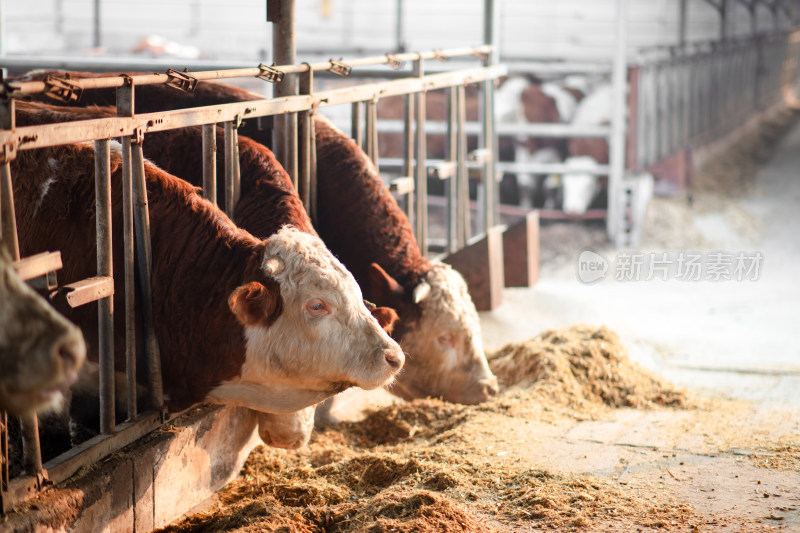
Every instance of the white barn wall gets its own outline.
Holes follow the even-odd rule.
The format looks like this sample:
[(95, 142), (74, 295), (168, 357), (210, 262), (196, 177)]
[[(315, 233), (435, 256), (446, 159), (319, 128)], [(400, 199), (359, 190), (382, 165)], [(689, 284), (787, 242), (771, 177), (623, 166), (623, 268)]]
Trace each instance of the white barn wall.
[[(159, 34), (181, 43), (199, 47), (211, 58), (241, 59), (247, 61), (269, 58), (270, 25), (266, 21), (266, 0), (102, 0), (103, 45), (111, 53), (126, 53), (135, 43), (148, 34)], [(527, 58), (610, 57), (614, 41), (615, 0), (497, 0), (500, 13), (500, 43), (502, 55)], [(300, 51), (330, 51), (332, 55), (388, 51), (396, 46), (396, 0), (297, 0), (297, 40)], [(92, 16), (93, 0), (4, 0), (8, 53), (35, 53), (88, 50), (92, 44), (93, 21)], [(404, 0), (406, 49), (415, 50), (475, 45), (481, 43), (483, 30), (483, 0)], [(676, 43), (678, 38), (679, 0), (630, 0), (629, 39), (631, 50), (650, 46)], [(719, 34), (719, 16), (705, 0), (689, 0), (688, 41), (715, 39)], [(739, 2), (732, 2), (729, 34), (746, 36), (750, 31), (750, 14)], [(773, 28), (772, 12), (762, 7), (758, 11), (758, 29)], [(330, 8), (327, 16), (322, 12), (326, 6)]]

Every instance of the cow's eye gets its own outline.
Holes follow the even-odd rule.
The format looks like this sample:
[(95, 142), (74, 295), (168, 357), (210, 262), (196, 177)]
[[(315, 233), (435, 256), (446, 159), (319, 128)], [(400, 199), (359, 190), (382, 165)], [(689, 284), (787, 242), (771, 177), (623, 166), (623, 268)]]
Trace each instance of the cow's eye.
[(306, 310), (313, 316), (320, 316), (326, 314), (330, 312), (327, 306), (324, 301), (318, 298), (314, 298), (306, 303)]
[(454, 345), (454, 341), (452, 336), (448, 335), (442, 335), (437, 338), (437, 340), (440, 344), (444, 346), (453, 347)]

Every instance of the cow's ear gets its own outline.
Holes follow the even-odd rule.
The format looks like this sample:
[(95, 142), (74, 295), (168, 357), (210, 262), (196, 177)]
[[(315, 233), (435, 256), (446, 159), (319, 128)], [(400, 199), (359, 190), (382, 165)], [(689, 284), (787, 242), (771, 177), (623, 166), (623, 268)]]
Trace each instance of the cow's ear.
[(403, 300), (404, 290), (402, 286), (376, 263), (372, 263), (369, 269), (368, 276), (369, 298), (380, 306), (387, 306), (396, 308)]
[(377, 320), (386, 333), (391, 335), (394, 328), (395, 324), (399, 318), (394, 309), (386, 307), (376, 307), (371, 309), (371, 313)]
[(262, 325), (268, 327), (277, 319), (281, 312), (283, 303), (278, 283), (270, 280), (264, 284), (254, 281), (236, 288), (228, 299), (229, 307), (240, 323), (244, 326)]

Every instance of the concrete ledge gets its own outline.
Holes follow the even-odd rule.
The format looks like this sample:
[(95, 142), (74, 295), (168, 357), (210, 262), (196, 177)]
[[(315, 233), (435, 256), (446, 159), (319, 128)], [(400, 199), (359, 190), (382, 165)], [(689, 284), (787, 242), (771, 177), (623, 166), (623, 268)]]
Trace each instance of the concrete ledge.
[(531, 211), (525, 215), (524, 219), (510, 227), (503, 234), (504, 280), (505, 287), (532, 287), (538, 281), (539, 275), (539, 216), (538, 211)]
[(492, 310), (502, 304), (502, 293), (504, 285), (502, 227), (497, 226), (490, 229), (485, 237), (448, 256), (444, 260), (464, 276), (474, 303), (478, 311)]
[(41, 531), (145, 532), (167, 525), (207, 498), (237, 475), (249, 453), (259, 442), (256, 415), (249, 409), (213, 406), (201, 406), (191, 410), (168, 424), (91, 468), (80, 472), (61, 485), (53, 488), (9, 514), (6, 521), (0, 525), (0, 531), (13, 533)]

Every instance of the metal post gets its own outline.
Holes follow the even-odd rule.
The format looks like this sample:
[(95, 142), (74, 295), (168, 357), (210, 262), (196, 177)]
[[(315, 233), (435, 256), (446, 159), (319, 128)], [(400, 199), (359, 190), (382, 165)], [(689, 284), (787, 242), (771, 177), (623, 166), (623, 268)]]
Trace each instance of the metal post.
[(687, 4), (688, 0), (679, 0), (679, 38), (678, 43), (682, 50), (685, 48), (687, 40), (687, 14), (688, 16)]
[[(490, 79), (483, 82), (482, 101), (482, 129), (483, 145), (489, 154), (484, 167), (484, 224), (483, 228), (486, 233), (495, 225), (496, 202), (498, 182), (495, 175), (496, 149), (497, 144), (494, 113), (493, 109), (495, 80)], [(493, 66), (499, 62), (499, 21), (498, 2), (494, 0), (485, 0), (484, 7), (484, 43), (492, 46), (492, 50), (483, 61), (484, 66)]]
[[(267, 0), (267, 20), (273, 23), (273, 56), (275, 64), (280, 65), (296, 64), (295, 13), (295, 0)], [(297, 163), (297, 114), (276, 115), (273, 143), (278, 158), (291, 177), (296, 187), (298, 174)], [(297, 94), (297, 75), (287, 73), (281, 83), (274, 85), (274, 97), (291, 96)]]
[(366, 102), (366, 125), (365, 129), (366, 145), (366, 151), (367, 155), (372, 161), (377, 168), (378, 164), (377, 141), (377, 106), (375, 100), (370, 100)]
[[(459, 249), (457, 243), (458, 239), (457, 229), (458, 225), (457, 208), (458, 199), (457, 194), (458, 190), (457, 185), (457, 170), (447, 181), (447, 193), (448, 197), (447, 202), (446, 222), (447, 230), (447, 252), (453, 253)], [(449, 87), (447, 94), (447, 128), (446, 159), (452, 162), (457, 162), (458, 150), (458, 132), (456, 123), (458, 114), (457, 99), (457, 91), (455, 87)]]
[(216, 164), (217, 142), (216, 123), (204, 124), (202, 127), (202, 142), (203, 164), (203, 197), (215, 205), (217, 202), (217, 178), (216, 174), (217, 170)]
[(239, 189), (240, 173), (238, 151), (238, 134), (233, 122), (227, 121), (224, 125), (224, 142), (225, 164), (225, 212), (232, 220), (237, 201), (237, 190)]
[(720, 40), (723, 41), (727, 40), (729, 33), (729, 17), (730, 11), (728, 8), (728, 0), (719, 0), (719, 5), (718, 9), (720, 14)]
[[(414, 106), (415, 96), (411, 94), (407, 94), (404, 98), (404, 157), (403, 176), (408, 177), (413, 177), (414, 159), (414, 128), (413, 124), (414, 116)], [(412, 191), (406, 195), (406, 203), (405, 208), (411, 227), (415, 229), (415, 193)]]
[(94, 0), (93, 19), (93, 48), (99, 48), (102, 46), (101, 23), (101, 0)]
[(403, 52), (406, 50), (404, 29), (403, 0), (396, 0), (396, 52)]
[(133, 191), (135, 224), (136, 254), (138, 267), (137, 272), (139, 280), (139, 298), (141, 302), (144, 346), (148, 375), (148, 381), (151, 407), (161, 409), (163, 405), (163, 388), (161, 376), (161, 365), (158, 344), (154, 329), (151, 283), (152, 269), (152, 258), (149, 215), (147, 199), (146, 180), (141, 139), (137, 139), (136, 143), (132, 144)]
[(351, 105), (351, 136), (359, 148), (363, 148), (362, 123), (362, 106), (361, 102), (353, 102)]
[[(313, 135), (313, 117), (311, 111), (310, 110), (299, 113), (299, 165), (298, 192), (305, 208), (309, 214), (311, 211), (311, 175), (312, 155), (311, 151)], [(313, 70), (309, 69), (300, 75), (300, 94), (311, 94), (313, 89)]]
[[(95, 144), (95, 200), (97, 252), (97, 276), (113, 277), (112, 252), (111, 192), (110, 169), (110, 149), (108, 140), (97, 140)], [(104, 434), (112, 434), (115, 429), (114, 368), (113, 303), (113, 295), (98, 301), (98, 334), (100, 385), (100, 431)]]
[(457, 238), (458, 249), (465, 247), (471, 236), (471, 232), (469, 188), (469, 177), (467, 165), (467, 144), (466, 121), (466, 93), (464, 85), (459, 85), (457, 89), (457, 114), (456, 119), (457, 141), (457, 181), (456, 186), (458, 199), (456, 208), (458, 221)]
[[(138, 418), (136, 367), (136, 339), (134, 261), (133, 207), (132, 186), (131, 141), (130, 137), (122, 137), (122, 174), (121, 178), (122, 194), (123, 229), (124, 284), (125, 312), (126, 364), (126, 396), (127, 420), (131, 421)], [(134, 86), (132, 82), (117, 89), (117, 116), (134, 116)]]
[(135, 287), (134, 275), (135, 269), (133, 219), (131, 141), (130, 137), (123, 137), (122, 142), (122, 186), (124, 273), (126, 342), (126, 374), (127, 382), (126, 399), (128, 420), (135, 420), (138, 415), (137, 399), (136, 354)]
[(623, 233), (625, 229), (622, 224), (624, 213), (621, 213), (625, 162), (626, 98), (628, 0), (617, 0), (617, 30), (614, 62), (612, 78), (613, 88), (612, 117), (612, 131), (610, 141), (610, 171), (608, 187), (608, 196), (607, 229), (609, 237), (616, 246), (623, 246)]
[[(0, 236), (13, 259), (17, 261), (20, 257), (15, 211), (13, 188), (10, 167), (10, 161), (5, 161), (0, 166)], [(10, 130), (15, 128), (15, 101), (11, 99), (0, 98), (0, 129)]]
[[(415, 185), (416, 197), (416, 238), (422, 255), (427, 257), (427, 164), (425, 124), (426, 116), (426, 94), (423, 90), (415, 94), (415, 117), (416, 135), (415, 139), (416, 149)], [(413, 74), (418, 77), (424, 77), (424, 70), (423, 59), (421, 58), (415, 60)]]

